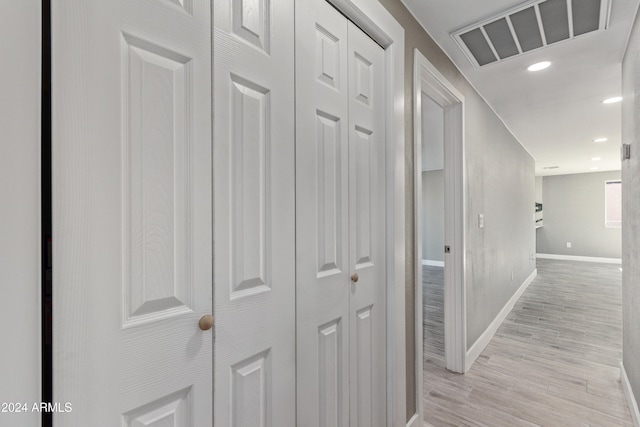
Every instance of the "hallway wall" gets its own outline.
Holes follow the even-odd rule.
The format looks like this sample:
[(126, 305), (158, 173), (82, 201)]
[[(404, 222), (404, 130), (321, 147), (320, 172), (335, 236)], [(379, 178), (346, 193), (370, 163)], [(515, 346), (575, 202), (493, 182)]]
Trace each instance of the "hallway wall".
[(622, 141), (631, 145), (631, 159), (622, 161), (623, 198), (622, 225), (624, 232), (622, 238), (622, 263), (623, 269), (622, 280), (623, 322), (623, 364), (636, 398), (640, 401), (640, 330), (640, 261), (640, 21), (637, 15), (623, 62), (622, 75), (623, 102), (622, 107)]
[[(543, 207), (543, 227), (537, 230), (537, 241), (536, 245), (537, 253), (592, 257), (621, 258), (621, 228), (605, 228), (605, 181), (612, 180), (619, 180), (621, 176), (620, 171), (606, 171), (608, 172), (589, 173), (549, 176), (542, 177), (543, 188), (542, 192), (544, 200)], [(567, 242), (572, 244), (571, 248), (566, 247)]]
[[(528, 258), (535, 250), (535, 235), (533, 221), (535, 192), (534, 160), (507, 128), (501, 120), (469, 83), (445, 54), (399, 0), (379, 0), (405, 29), (405, 104), (406, 256), (406, 275), (407, 399), (407, 420), (415, 413), (416, 402), (415, 389), (415, 341), (414, 214), (413, 93), (414, 48), (418, 49), (465, 97), (466, 191), (466, 292), (467, 314), (467, 349), (471, 346), (486, 329), (524, 281), (535, 270), (535, 263)], [(480, 229), (476, 226), (479, 212), (484, 214), (486, 228)]]
[(41, 3), (33, 1), (1, 1), (0, 6), (0, 57), (2, 61), (2, 77), (0, 83), (0, 128), (3, 132), (0, 147), (0, 286), (2, 293), (0, 300), (0, 335), (3, 339), (0, 354), (0, 402), (26, 402), (28, 406), (26, 413), (8, 412), (0, 413), (0, 425), (32, 427), (40, 425), (41, 414), (31, 411), (31, 404), (41, 401), (40, 350), (40, 270), (40, 156), (41, 20)]

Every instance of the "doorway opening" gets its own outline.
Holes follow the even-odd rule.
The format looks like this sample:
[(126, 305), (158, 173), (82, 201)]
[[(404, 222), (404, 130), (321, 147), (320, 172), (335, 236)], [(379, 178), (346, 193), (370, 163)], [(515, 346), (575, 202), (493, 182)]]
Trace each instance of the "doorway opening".
[(419, 219), (422, 231), (420, 236), (422, 251), (421, 263), (422, 267), (422, 284), (423, 296), (422, 300), (423, 326), (423, 358), (425, 363), (432, 363), (445, 368), (445, 335), (444, 330), (445, 322), (444, 309), (445, 255), (444, 224), (445, 215), (444, 178), (444, 109), (423, 91), (421, 95), (422, 110), (421, 125), (422, 125), (421, 180), (422, 187), (421, 196), (422, 215)]
[[(466, 353), (464, 211), (464, 97), (416, 48), (414, 59), (414, 124), (415, 188), (414, 211), (415, 224), (416, 360), (417, 378), (423, 378), (424, 361), (431, 361), (454, 372), (463, 373), (467, 371)], [(418, 380), (417, 393), (419, 413), (422, 413), (423, 382)]]

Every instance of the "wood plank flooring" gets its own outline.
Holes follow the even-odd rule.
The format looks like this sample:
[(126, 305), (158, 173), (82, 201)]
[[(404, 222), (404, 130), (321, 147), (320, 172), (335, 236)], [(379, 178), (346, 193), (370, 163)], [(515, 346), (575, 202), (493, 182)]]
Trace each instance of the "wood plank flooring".
[(425, 359), (440, 366), (445, 366), (444, 354), (444, 267), (423, 266), (423, 347)]
[(624, 426), (632, 427), (631, 416), (625, 400), (619, 376), (622, 342), (621, 319), (621, 273), (617, 265), (539, 259), (537, 263), (538, 276), (519, 300), (491, 342), (466, 375), (460, 375), (447, 371), (435, 353), (425, 352), (424, 391), (425, 426)]

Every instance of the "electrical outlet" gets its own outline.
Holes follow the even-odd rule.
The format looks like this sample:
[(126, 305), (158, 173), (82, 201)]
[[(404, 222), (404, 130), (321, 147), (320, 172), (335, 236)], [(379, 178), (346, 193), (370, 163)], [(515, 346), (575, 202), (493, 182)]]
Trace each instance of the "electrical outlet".
[(479, 215), (478, 213), (478, 227), (482, 229), (483, 227), (484, 229), (484, 216), (481, 212)]
[(567, 248), (571, 248), (572, 246), (571, 242), (567, 242), (566, 245)]

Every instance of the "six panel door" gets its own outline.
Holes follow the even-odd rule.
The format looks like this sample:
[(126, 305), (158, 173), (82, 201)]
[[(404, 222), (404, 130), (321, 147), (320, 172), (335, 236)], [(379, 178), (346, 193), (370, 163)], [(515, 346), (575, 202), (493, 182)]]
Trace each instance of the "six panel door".
[(296, 15), (296, 169), (297, 347), (297, 398), (299, 426), (370, 426), (386, 424), (385, 196), (384, 60), (384, 50), (324, 0), (309, 1)]
[[(294, 109), (294, 0), (221, 0), (214, 3), (214, 92), (212, 87), (210, 2), (199, 0), (142, 0), (86, 1), (64, 0), (53, 5), (54, 135), (54, 280), (56, 284), (54, 347), (54, 400), (73, 403), (73, 412), (55, 414), (56, 425), (279, 426), (382, 426), (386, 420), (384, 205), (384, 66), (382, 49), (323, 0), (314, 1), (314, 11), (298, 11), (296, 68), (298, 115)], [(199, 329), (198, 322), (214, 305), (216, 325), (210, 332)], [(215, 96), (215, 134), (212, 140), (212, 92)]]
[(216, 0), (214, 34), (215, 117), (214, 152), (214, 248), (215, 310), (216, 314), (214, 420), (216, 426), (251, 427), (294, 427), (295, 423), (295, 221), (293, 38), (293, 0)]
[(53, 399), (66, 410), (54, 413), (55, 426), (203, 426), (212, 425), (212, 332), (199, 329), (199, 318), (212, 313), (212, 257), (211, 12), (209, 0), (62, 0), (52, 2), (53, 170), (54, 314)]

